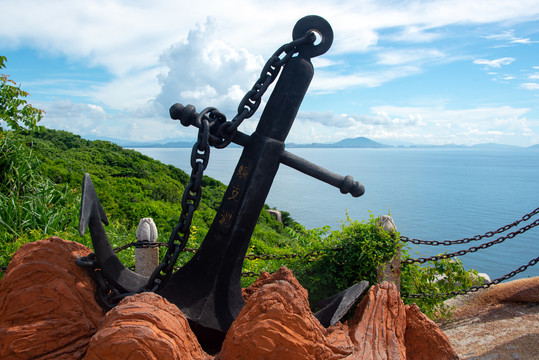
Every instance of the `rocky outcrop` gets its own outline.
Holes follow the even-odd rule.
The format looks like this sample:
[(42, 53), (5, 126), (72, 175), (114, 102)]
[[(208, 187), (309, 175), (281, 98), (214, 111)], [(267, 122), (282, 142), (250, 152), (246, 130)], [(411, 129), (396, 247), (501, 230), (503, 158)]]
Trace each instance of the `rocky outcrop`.
[(405, 342), (407, 359), (420, 360), (441, 360), (458, 359), (459, 357), (450, 345), (449, 339), (436, 324), (425, 315), (421, 311), (417, 305), (413, 304), (410, 306), (406, 306), (406, 323)]
[(352, 353), (351, 343), (341, 342), (337, 344), (331, 344), (330, 339), (334, 341), (341, 337), (346, 338), (345, 333), (336, 329), (332, 332), (324, 328), (313, 315), (308, 305), (307, 292), (297, 281), (289, 269), (282, 267), (278, 272), (272, 275), (265, 274), (253, 285), (251, 293), (246, 304), (229, 330), (225, 339), (221, 352), (215, 359), (226, 360), (256, 359), (319, 360), (340, 359)]
[(17, 251), (10, 263), (6, 273), (0, 282), (0, 359), (81, 359), (84, 355), (91, 337), (97, 330), (103, 316), (103, 312), (94, 299), (95, 287), (85, 269), (79, 268), (74, 261), (79, 257), (87, 255), (92, 251), (80, 244), (53, 237), (24, 245)]
[[(75, 259), (89, 254), (90, 250), (80, 244), (55, 238), (51, 238), (23, 246), (14, 256), (4, 277), (0, 283), (0, 359), (81, 359), (92, 360), (115, 359), (184, 359), (209, 360), (214, 358), (204, 352), (181, 311), (158, 294), (144, 293), (127, 297), (105, 316), (94, 299), (95, 287), (85, 270), (75, 265)], [(394, 283), (383, 282), (372, 287), (359, 304), (352, 319), (325, 329), (310, 311), (306, 290), (299, 283), (289, 269), (283, 267), (273, 274), (265, 273), (250, 287), (242, 291), (246, 304), (228, 331), (220, 353), (215, 356), (216, 360), (267, 359), (307, 360), (420, 359), (458, 359), (442, 331), (415, 306), (405, 307)]]
[(393, 283), (388, 282), (384, 282), (372, 287), (360, 303), (353, 318), (349, 323), (350, 335), (355, 347), (354, 359), (406, 359), (406, 350), (404, 342), (406, 325), (406, 313), (404, 304), (396, 287)]
[(177, 307), (155, 293), (142, 293), (125, 298), (114, 308), (107, 313), (99, 330), (92, 338), (84, 360), (135, 359), (155, 360), (160, 359), (180, 360), (181, 359), (204, 360), (213, 358), (203, 351), (189, 325), (187, 320)]

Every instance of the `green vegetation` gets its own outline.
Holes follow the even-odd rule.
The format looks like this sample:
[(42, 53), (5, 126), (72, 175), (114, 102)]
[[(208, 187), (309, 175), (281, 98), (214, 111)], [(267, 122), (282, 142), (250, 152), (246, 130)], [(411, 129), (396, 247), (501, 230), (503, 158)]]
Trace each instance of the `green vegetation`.
[[(2, 74), (0, 121), (5, 121), (7, 129), (0, 128), (0, 266), (7, 266), (14, 253), (22, 244), (55, 235), (91, 247), (90, 235), (78, 236), (78, 221), (82, 179), (85, 172), (90, 174), (100, 200), (110, 221), (107, 234), (114, 248), (134, 241), (136, 228), (141, 217), (152, 217), (158, 229), (161, 241), (167, 241), (170, 232), (177, 223), (181, 210), (180, 200), (189, 177), (184, 171), (161, 163), (139, 153), (104, 141), (89, 141), (67, 132), (43, 129), (37, 125), (43, 113), (20, 99), (28, 95)], [(263, 271), (273, 272), (283, 264), (292, 269), (300, 282), (308, 289), (312, 304), (351, 286), (362, 279), (376, 284), (376, 271), (379, 266), (392, 258), (400, 245), (398, 233), (389, 233), (381, 229), (374, 217), (365, 222), (359, 222), (348, 218), (339, 231), (330, 231), (329, 226), (313, 229), (306, 229), (292, 219), (288, 213), (283, 212), (283, 223), (277, 222), (267, 211), (262, 210), (249, 247), (249, 254), (271, 254), (281, 258), (245, 260), (244, 271), (257, 274)], [(440, 293), (456, 290), (460, 284), (464, 287), (471, 285), (473, 274), (464, 270), (460, 261), (445, 260), (425, 266), (404, 265), (402, 275), (402, 287), (404, 293)], [(203, 177), (203, 196), (193, 221), (188, 247), (198, 247), (209, 229), (225, 190), (224, 184), (208, 177)], [(428, 316), (447, 315), (447, 310), (441, 304), (442, 297), (416, 301)], [(127, 266), (134, 265), (134, 249), (120, 252), (119, 258)], [(185, 263), (192, 255), (183, 252), (177, 265)], [(448, 276), (448, 281), (434, 282), (435, 274)], [(255, 278), (243, 278), (243, 285), (248, 286)], [(0, 68), (4, 66), (5, 58), (0, 56)]]
[[(33, 131), (38, 130), (39, 132), (40, 128), (37, 124), (41, 119), (44, 111), (35, 108), (24, 100), (29, 94), (21, 89), (13, 80), (9, 79), (9, 76), (4, 74), (0, 74), (0, 128), (1, 130), (2, 121), (5, 121), (7, 127), (19, 132), (22, 129), (28, 129)], [(5, 68), (5, 64), (8, 59), (4, 56), (0, 56), (0, 69)]]

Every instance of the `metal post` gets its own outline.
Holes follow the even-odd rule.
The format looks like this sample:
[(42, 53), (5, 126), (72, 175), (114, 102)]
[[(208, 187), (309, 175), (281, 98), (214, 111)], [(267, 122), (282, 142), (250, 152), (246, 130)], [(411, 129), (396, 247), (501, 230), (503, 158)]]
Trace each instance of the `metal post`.
[[(379, 267), (377, 271), (377, 282), (387, 281), (392, 282), (396, 285), (398, 290), (400, 291), (401, 257), (401, 248), (400, 243), (397, 250), (397, 252), (391, 260), (384, 264)], [(384, 231), (392, 232), (396, 232), (396, 227), (394, 221), (390, 215), (383, 215), (379, 217), (378, 223), (382, 226)]]
[(157, 229), (152, 218), (142, 218), (139, 223), (136, 234), (138, 244), (135, 250), (135, 272), (143, 276), (150, 276), (158, 265), (159, 263), (159, 249), (155, 246), (151, 246), (152, 243), (156, 242), (158, 234)]

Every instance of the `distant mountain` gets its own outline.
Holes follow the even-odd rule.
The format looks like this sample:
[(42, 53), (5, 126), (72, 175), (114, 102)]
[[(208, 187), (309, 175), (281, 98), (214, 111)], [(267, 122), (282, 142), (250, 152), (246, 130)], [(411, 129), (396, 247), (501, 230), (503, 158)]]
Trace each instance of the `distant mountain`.
[[(518, 146), (492, 143), (477, 144), (472, 146), (453, 144), (436, 145), (420, 144), (409, 144), (389, 145), (378, 142), (365, 137), (358, 137), (354, 138), (347, 138), (335, 143), (315, 143), (305, 144), (287, 143), (286, 148), (411, 148), (445, 148), (449, 149), (454, 148), (463, 149), (461, 148), (476, 149), (516, 149), (523, 148)], [(97, 138), (93, 137), (85, 137), (92, 141), (96, 139), (109, 141), (117, 144), (123, 147), (130, 148), (192, 148), (196, 139), (191, 140), (175, 141), (169, 138), (148, 142), (136, 142), (132, 141), (101, 137)], [(527, 147), (528, 149), (539, 149), (539, 144)], [(240, 147), (233, 143), (229, 147)]]
[(336, 143), (322, 143), (300, 144), (296, 144), (292, 143), (287, 145), (288, 148), (384, 148), (393, 147), (388, 145), (382, 144), (367, 138), (363, 137), (359, 137), (355, 138), (348, 138), (340, 141)]

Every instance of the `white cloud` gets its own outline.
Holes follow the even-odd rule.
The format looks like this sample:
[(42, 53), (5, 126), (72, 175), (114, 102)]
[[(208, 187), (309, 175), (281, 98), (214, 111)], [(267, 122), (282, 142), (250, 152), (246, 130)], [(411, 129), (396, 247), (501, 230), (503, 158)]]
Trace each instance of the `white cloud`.
[(340, 1), (338, 5), (327, 1), (313, 0), (307, 4), (276, 0), (269, 6), (250, 0), (219, 1), (215, 0), (200, 3), (184, 0), (161, 0), (149, 2), (131, 2), (104, 0), (72, 1), (58, 0), (26, 0), (22, 1), (3, 1), (0, 43), (3, 47), (17, 47), (23, 42), (32, 44), (43, 51), (65, 55), (71, 58), (86, 61), (91, 65), (104, 67), (114, 74), (118, 75), (155, 65), (157, 58), (164, 48), (176, 41), (185, 39), (189, 30), (209, 16), (217, 17), (223, 25), (220, 39), (225, 40), (236, 48), (244, 46), (252, 53), (267, 56), (274, 47), (290, 39), (290, 29), (298, 19), (306, 14), (319, 14), (327, 18), (332, 25), (336, 35), (333, 53), (341, 53), (363, 51), (379, 42), (379, 29), (402, 27), (401, 38), (407, 38), (411, 41), (429, 41), (436, 37), (427, 31), (449, 25), (470, 23), (477, 24), (506, 21), (516, 22), (539, 14), (536, 0), (523, 0), (516, 2), (487, 0), (471, 2), (467, 0), (443, 1), (412, 1), (399, 4), (365, 0), (361, 1), (351, 0)]
[(533, 41), (529, 38), (523, 38), (515, 36), (514, 31), (513, 29), (502, 32), (502, 33), (499, 34), (489, 35), (490, 36), (485, 36), (485, 38), (490, 39), (501, 41), (506, 41), (511, 44), (530, 44), (536, 42), (534, 41)]
[(295, 142), (304, 138), (303, 142), (332, 142), (347, 138), (363, 136), (375, 139), (396, 139), (413, 143), (432, 144), (441, 144), (454, 143), (470, 145), (478, 143), (493, 142), (508, 143), (524, 136), (531, 137), (536, 136), (525, 116), (530, 110), (526, 108), (515, 108), (507, 106), (452, 110), (444, 107), (415, 107), (377, 106), (371, 108), (369, 114), (354, 115), (344, 114), (303, 112), (299, 114), (290, 137)]
[(398, 49), (394, 50), (385, 50), (381, 51), (378, 55), (379, 59), (378, 63), (384, 65), (400, 65), (408, 63), (414, 63), (414, 65), (430, 61), (443, 59), (447, 56), (442, 52), (436, 49)]
[(236, 49), (218, 38), (218, 28), (214, 19), (209, 18), (206, 22), (190, 32), (187, 40), (173, 45), (162, 54), (161, 60), (167, 71), (159, 76), (161, 90), (155, 101), (156, 105), (167, 109), (176, 102), (195, 105), (200, 110), (208, 106), (218, 107), (222, 112), (227, 113), (233, 112), (245, 94), (249, 90), (259, 75), (263, 65), (262, 57), (251, 54), (246, 49)]
[(333, 92), (353, 87), (377, 87), (384, 83), (395, 79), (404, 77), (419, 73), (421, 69), (415, 66), (396, 66), (396, 67), (370, 72), (361, 72), (344, 75), (335, 74), (335, 73), (322, 70), (317, 72), (310, 87), (310, 91), (319, 92)]
[(40, 124), (50, 128), (69, 131), (80, 135), (84, 137), (89, 136), (104, 137), (127, 140), (140, 141), (150, 141), (163, 138), (164, 133), (167, 137), (183, 139), (187, 137), (192, 138), (192, 132), (178, 125), (178, 123), (171, 120), (166, 122), (160, 117), (153, 117), (135, 118), (129, 113), (116, 112), (113, 114), (108, 113), (100, 106), (94, 104), (76, 103), (69, 100), (61, 100), (46, 104), (36, 104), (37, 107), (42, 108), (46, 111), (45, 115)]
[(524, 83), (520, 85), (522, 87), (529, 90), (539, 90), (539, 83)]
[(473, 61), (474, 64), (483, 65), (487, 68), (501, 68), (502, 65), (508, 65), (515, 61), (515, 59), (511, 57), (503, 57), (505, 58), (500, 58), (491, 60), (485, 59), (477, 59)]

